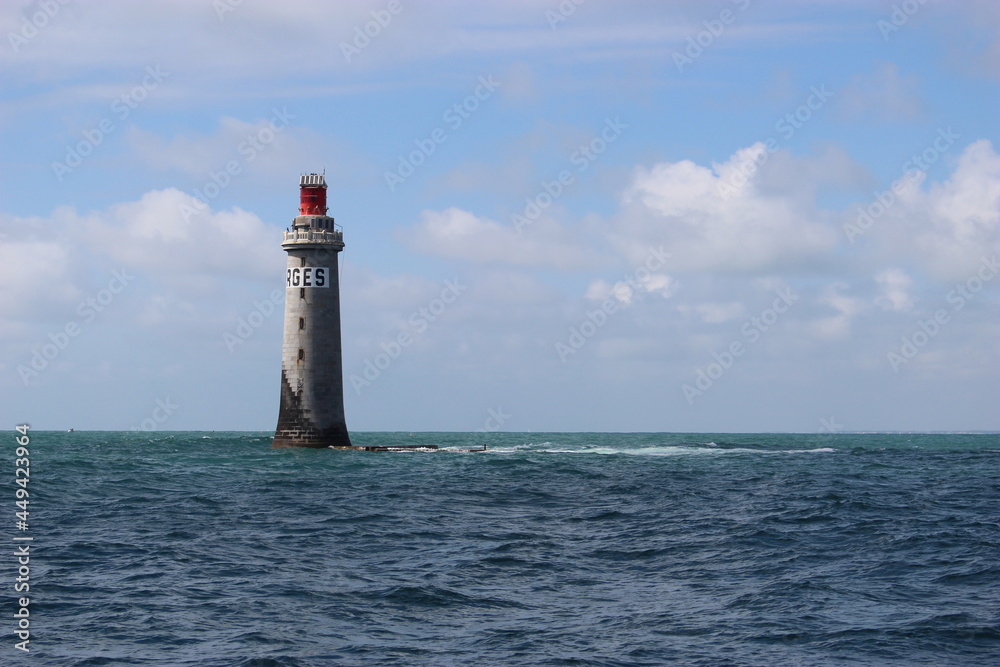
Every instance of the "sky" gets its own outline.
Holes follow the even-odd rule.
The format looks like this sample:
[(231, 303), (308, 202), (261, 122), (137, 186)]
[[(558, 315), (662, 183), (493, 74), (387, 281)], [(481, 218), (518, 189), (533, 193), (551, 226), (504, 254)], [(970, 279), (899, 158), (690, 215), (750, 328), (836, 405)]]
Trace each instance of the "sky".
[(1000, 5), (994, 2), (526, 0), (479, 2), (196, 0), (6, 2), (0, 11), (0, 421), (39, 429), (156, 430), (272, 430), (278, 413), (285, 256), (280, 236), (297, 212), (299, 174), (326, 172), (330, 213), (343, 228), (346, 247), (340, 258), (345, 399), (348, 428), (359, 431), (497, 431), (806, 432), (1000, 429), (1000, 153)]

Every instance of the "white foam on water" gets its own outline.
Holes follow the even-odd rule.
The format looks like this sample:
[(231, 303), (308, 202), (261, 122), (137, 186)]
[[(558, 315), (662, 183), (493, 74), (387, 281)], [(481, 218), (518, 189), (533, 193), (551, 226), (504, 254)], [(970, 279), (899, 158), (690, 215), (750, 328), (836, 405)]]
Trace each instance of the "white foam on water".
[(770, 454), (774, 455), (785, 454), (824, 453), (836, 452), (834, 448), (826, 448), (791, 450), (766, 450), (743, 448), (722, 449), (716, 448), (677, 446), (660, 446), (656, 447), (631, 448), (625, 449), (606, 447), (593, 447), (581, 449), (569, 449), (563, 448), (553, 449), (492, 448), (487, 451), (506, 453), (512, 453), (524, 451), (542, 453), (565, 454), (611, 455), (652, 456), (708, 455), (719, 456), (729, 454)]
[[(809, 449), (783, 450), (772, 450), (741, 448), (721, 449), (713, 442), (701, 447), (681, 446), (655, 446), (635, 448), (596, 447), (574, 448), (535, 448), (549, 443), (540, 443), (505, 447), (488, 447), (485, 453), (499, 453), (503, 454), (524, 453), (572, 454), (597, 455), (617, 455), (662, 457), (690, 455), (695, 456), (721, 456), (729, 454), (757, 454), (770, 455), (793, 454), (832, 453), (837, 450), (828, 447)], [(444, 452), (451, 448), (443, 448)]]

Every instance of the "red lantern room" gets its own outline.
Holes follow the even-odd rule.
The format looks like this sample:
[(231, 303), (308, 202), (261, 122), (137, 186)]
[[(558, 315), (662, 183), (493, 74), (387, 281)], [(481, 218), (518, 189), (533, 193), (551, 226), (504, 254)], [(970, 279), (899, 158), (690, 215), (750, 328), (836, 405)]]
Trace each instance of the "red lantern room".
[(318, 215), (325, 216), (327, 212), (326, 196), (327, 186), (325, 182), (325, 175), (312, 173), (300, 176), (300, 200), (299, 215)]

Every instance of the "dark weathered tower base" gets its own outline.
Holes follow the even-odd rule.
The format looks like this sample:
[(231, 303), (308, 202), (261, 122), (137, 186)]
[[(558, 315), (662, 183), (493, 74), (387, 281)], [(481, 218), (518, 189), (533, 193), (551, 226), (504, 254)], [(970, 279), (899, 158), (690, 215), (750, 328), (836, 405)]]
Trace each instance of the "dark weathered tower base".
[(319, 426), (310, 418), (297, 393), (293, 391), (283, 369), (282, 378), (280, 406), (278, 423), (272, 445), (273, 448), (303, 447), (319, 448), (340, 447), (352, 447), (345, 421), (341, 420), (325, 428)]

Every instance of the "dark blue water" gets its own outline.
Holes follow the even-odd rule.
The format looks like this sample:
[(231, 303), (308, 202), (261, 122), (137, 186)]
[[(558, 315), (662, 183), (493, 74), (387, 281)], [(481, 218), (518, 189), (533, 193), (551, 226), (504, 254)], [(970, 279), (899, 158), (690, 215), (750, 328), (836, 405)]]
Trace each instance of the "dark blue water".
[[(991, 435), (401, 434), (354, 434), (355, 444), (491, 445), (487, 453), (399, 453), (269, 450), (269, 433), (31, 433), (31, 478), (31, 655), (14, 650), (14, 619), (8, 613), (0, 664), (99, 665), (1000, 665), (1000, 437)], [(10, 529), (14, 537), (14, 485), (9, 481)], [(5, 581), (12, 581), (17, 566), (7, 557)]]

